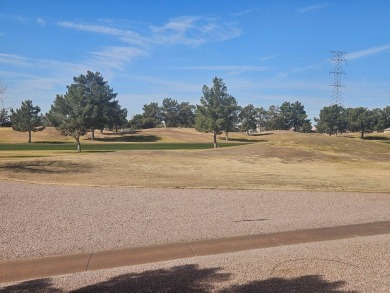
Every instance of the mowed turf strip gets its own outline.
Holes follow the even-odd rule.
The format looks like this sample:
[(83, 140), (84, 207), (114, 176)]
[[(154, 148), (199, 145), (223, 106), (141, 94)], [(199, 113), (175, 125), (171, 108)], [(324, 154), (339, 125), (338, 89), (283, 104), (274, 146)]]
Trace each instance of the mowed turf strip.
[[(132, 150), (184, 150), (209, 149), (213, 148), (213, 144), (207, 143), (106, 143), (101, 143), (93, 144), (89, 143), (81, 146), (82, 151), (109, 151)], [(0, 151), (37, 151), (41, 150), (44, 151), (76, 151), (76, 145), (69, 143), (32, 143), (30, 144), (0, 144)], [(242, 145), (248, 143), (222, 143), (217, 146), (220, 148)]]

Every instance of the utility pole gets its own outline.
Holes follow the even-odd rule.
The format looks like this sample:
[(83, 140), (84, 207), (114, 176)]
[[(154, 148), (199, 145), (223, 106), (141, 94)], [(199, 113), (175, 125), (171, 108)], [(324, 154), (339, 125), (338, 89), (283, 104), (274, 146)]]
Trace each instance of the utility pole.
[(342, 57), (347, 53), (340, 51), (330, 51), (332, 55), (331, 59), (329, 59), (333, 62), (334, 66), (333, 71), (330, 71), (330, 74), (333, 74), (334, 79), (333, 83), (329, 86), (333, 87), (332, 92), (331, 105), (336, 104), (340, 106), (343, 106), (343, 90), (346, 86), (342, 83), (343, 77), (346, 73), (344, 72), (342, 66), (344, 62), (346, 65), (346, 61), (347, 60)]

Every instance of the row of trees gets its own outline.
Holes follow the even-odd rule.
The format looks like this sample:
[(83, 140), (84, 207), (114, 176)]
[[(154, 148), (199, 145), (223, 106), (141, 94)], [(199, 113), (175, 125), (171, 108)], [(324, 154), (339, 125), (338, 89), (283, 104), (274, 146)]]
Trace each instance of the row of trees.
[(116, 99), (117, 94), (113, 90), (98, 72), (94, 73), (88, 70), (87, 75), (82, 75), (73, 78), (73, 83), (67, 87), (67, 92), (63, 95), (57, 95), (49, 111), (46, 116), (50, 124), (58, 129), (62, 134), (72, 136), (76, 141), (78, 150), (81, 151), (80, 142), (80, 137), (90, 131), (91, 131), (93, 141), (95, 130), (103, 131), (104, 128), (115, 129), (116, 131), (120, 127), (124, 127), (127, 123), (127, 109), (121, 107)]
[[(48, 113), (44, 116), (40, 112), (40, 107), (32, 105), (30, 100), (23, 101), (21, 108), (15, 110), (11, 109), (8, 117), (8, 109), (2, 108), (1, 114), (2, 124), (9, 116), (13, 129), (29, 133), (29, 142), (31, 142), (31, 132), (42, 130), (45, 125), (53, 126), (63, 134), (72, 136), (76, 141), (78, 151), (81, 151), (80, 137), (90, 131), (94, 140), (94, 130), (113, 129), (117, 131), (119, 127), (146, 128), (153, 128), (163, 124), (168, 127), (195, 127), (198, 131), (209, 132), (213, 133), (214, 146), (217, 147), (217, 135), (225, 131), (227, 140), (229, 132), (239, 130), (247, 132), (259, 128), (263, 130), (284, 130), (291, 129), (295, 131), (310, 132), (312, 127), (302, 104), (297, 101), (293, 103), (285, 102), (280, 106), (271, 105), (267, 111), (262, 107), (256, 107), (251, 104), (244, 107), (239, 106), (235, 98), (228, 93), (226, 85), (221, 78), (214, 77), (212, 87), (203, 86), (200, 104), (195, 106), (185, 102), (180, 103), (176, 100), (168, 98), (164, 99), (161, 106), (155, 102), (144, 105), (142, 114), (135, 115), (131, 121), (127, 121), (127, 109), (121, 107), (116, 99), (117, 95), (99, 73), (88, 71), (86, 75), (82, 75), (73, 78), (73, 83), (67, 87), (67, 92), (63, 95), (57, 95)], [(365, 131), (372, 130), (380, 131), (390, 126), (390, 108), (369, 110), (365, 108), (347, 108), (337, 105), (332, 105), (321, 110), (319, 119), (315, 118), (319, 132), (332, 134), (350, 131), (360, 131), (363, 137)], [(0, 86), (0, 97), (3, 104), (4, 87)]]
[(29, 144), (31, 141), (31, 132), (43, 130), (45, 126), (53, 126), (64, 135), (72, 136), (76, 141), (78, 151), (81, 151), (80, 137), (91, 130), (93, 140), (95, 130), (102, 130), (105, 128), (118, 130), (118, 128), (127, 126), (127, 109), (121, 107), (116, 99), (117, 94), (113, 90), (103, 78), (99, 72), (94, 73), (89, 70), (86, 75), (82, 75), (73, 78), (73, 83), (67, 87), (67, 92), (63, 95), (57, 95), (48, 113), (44, 117), (40, 112), (40, 106), (34, 106), (30, 100), (23, 101), (21, 107), (15, 110), (11, 109), (9, 117), (3, 106), (4, 120), (9, 118), (13, 129), (15, 130), (29, 133)]
[(283, 130), (292, 128), (296, 131), (311, 131), (311, 124), (307, 117), (304, 107), (300, 102), (291, 103), (287, 102), (283, 103), (280, 107), (272, 105), (267, 111), (263, 107), (258, 108), (250, 104), (244, 107), (239, 106), (235, 98), (228, 94), (226, 85), (221, 78), (214, 78), (212, 87), (203, 86), (202, 90), (203, 94), (200, 101), (200, 105), (195, 106), (191, 105), (187, 102), (178, 103), (177, 100), (173, 100), (168, 98), (163, 100), (161, 108), (157, 102), (155, 102), (144, 105), (142, 114), (135, 115), (129, 123), (130, 126), (137, 129), (144, 128), (153, 128), (163, 124), (168, 127), (194, 127), (200, 131), (210, 131), (209, 128), (218, 128), (219, 132), (223, 131), (227, 134), (238, 129), (242, 131), (248, 132), (259, 127), (264, 130), (273, 130), (278, 129)]
[(129, 126), (136, 129), (149, 128), (154, 128), (158, 126), (162, 123), (164, 123), (166, 127), (193, 127), (195, 120), (195, 106), (191, 105), (187, 102), (182, 102), (180, 103), (176, 100), (169, 98), (163, 100), (161, 107), (157, 102), (153, 102), (149, 104), (145, 104), (143, 108), (143, 113), (141, 114), (134, 115), (133, 119), (129, 122)]
[(382, 109), (378, 108), (370, 110), (370, 109), (362, 107), (352, 108), (346, 108), (340, 105), (335, 104), (335, 105), (324, 107), (320, 112), (319, 118), (315, 118), (317, 125), (317, 131), (321, 133), (327, 133), (330, 135), (340, 133), (344, 133), (348, 131), (353, 132), (360, 132), (363, 139), (364, 133), (368, 131), (374, 131), (381, 132), (390, 127), (390, 105)]

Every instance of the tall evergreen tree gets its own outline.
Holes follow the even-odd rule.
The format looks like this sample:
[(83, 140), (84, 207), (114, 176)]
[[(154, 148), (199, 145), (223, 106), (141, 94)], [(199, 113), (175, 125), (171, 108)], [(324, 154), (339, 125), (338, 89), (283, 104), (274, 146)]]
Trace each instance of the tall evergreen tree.
[(94, 133), (95, 129), (101, 130), (112, 121), (112, 116), (115, 112), (115, 108), (117, 105), (115, 98), (117, 95), (104, 79), (102, 75), (98, 72), (94, 73), (87, 70), (87, 74), (74, 77), (74, 85), (79, 87), (80, 92), (85, 98), (87, 102), (86, 109), (88, 114), (85, 117), (86, 126), (90, 129), (92, 136), (92, 141), (94, 138)]
[(320, 110), (319, 118), (314, 118), (318, 125), (316, 125), (318, 132), (323, 133), (328, 133), (329, 135), (346, 132), (347, 128), (347, 113), (346, 109), (342, 106), (335, 104), (331, 106), (327, 106)]
[(163, 121), (165, 121), (165, 125), (168, 127), (175, 127), (179, 126), (180, 120), (180, 111), (179, 104), (176, 100), (169, 98), (165, 98), (162, 103), (161, 112)]
[(160, 106), (159, 106), (157, 102), (150, 102), (152, 103), (146, 104), (143, 106), (142, 123), (142, 128), (153, 128), (157, 127), (157, 125), (161, 124), (162, 118), (162, 111)]
[(307, 118), (307, 115), (304, 109), (304, 107), (298, 100), (294, 103), (285, 102), (280, 106), (281, 113), (283, 117), (286, 124), (286, 128), (291, 128), (295, 131), (300, 131)]
[(256, 129), (257, 123), (256, 118), (257, 112), (255, 107), (251, 104), (250, 104), (240, 110), (239, 118), (241, 123), (241, 130), (245, 131), (249, 136), (249, 130), (253, 130)]
[(39, 105), (34, 107), (31, 100), (27, 100), (22, 102), (21, 108), (15, 110), (11, 109), (11, 115), (10, 117), (13, 129), (17, 131), (24, 132), (28, 132), (29, 137), (28, 138), (28, 143), (31, 143), (31, 133), (34, 132), (43, 130), (44, 128), (43, 126), (42, 115), (39, 115), (40, 109)]
[(355, 131), (359, 131), (361, 134), (361, 138), (364, 138), (364, 133), (369, 130), (372, 130), (374, 122), (374, 117), (372, 111), (366, 108), (362, 107), (356, 107), (358, 108), (354, 108), (350, 109), (349, 122), (350, 127)]
[(179, 125), (182, 127), (188, 128), (189, 127), (193, 127), (193, 126), (195, 122), (195, 114), (194, 112), (196, 107), (188, 102), (181, 102), (179, 105)]
[(213, 82), (213, 86), (209, 88), (208, 86), (204, 85), (202, 89), (203, 95), (200, 100), (201, 105), (197, 105), (196, 114), (196, 129), (200, 131), (213, 132), (213, 138), (214, 148), (217, 148), (217, 134), (228, 129), (229, 131), (233, 122), (233, 118), (237, 113), (238, 106), (235, 98), (228, 94), (226, 85), (221, 78), (214, 77)]

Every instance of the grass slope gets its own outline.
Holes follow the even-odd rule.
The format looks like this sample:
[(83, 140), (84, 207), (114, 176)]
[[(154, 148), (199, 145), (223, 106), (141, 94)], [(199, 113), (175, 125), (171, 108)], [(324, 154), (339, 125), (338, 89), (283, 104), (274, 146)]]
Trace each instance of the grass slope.
[[(214, 147), (212, 143), (140, 143), (125, 143), (127, 144), (119, 143), (109, 143), (105, 144), (88, 144), (82, 145), (82, 152), (99, 151), (109, 151), (132, 150), (171, 150), (206, 149), (210, 149)], [(49, 143), (36, 143), (32, 144), (0, 144), (0, 151), (76, 151), (76, 145), (71, 143), (55, 143), (57, 144)], [(219, 147), (226, 147), (235, 146), (243, 144), (231, 143), (222, 143)]]
[[(317, 134), (304, 134), (281, 131), (275, 131), (249, 137), (237, 133), (229, 135), (234, 143), (255, 141), (259, 143), (240, 145), (230, 148), (195, 150), (141, 150), (106, 152), (86, 152), (79, 154), (74, 151), (0, 151), (0, 178), (7, 180), (17, 180), (56, 184), (76, 184), (96, 186), (124, 186), (180, 188), (219, 188), (242, 189), (283, 190), (308, 190), (390, 192), (390, 154), (389, 133), (373, 139), (362, 140), (354, 135), (341, 136), (337, 137)], [(211, 142), (211, 135), (198, 133), (190, 129), (156, 129), (122, 135), (108, 134), (96, 137), (101, 139), (94, 142), (85, 140), (83, 146), (138, 144), (126, 141), (134, 138), (122, 138), (135, 136), (139, 138), (143, 136), (160, 138), (144, 145), (158, 145), (183, 142), (195, 143)], [(40, 141), (49, 141), (48, 137), (41, 136)], [(118, 142), (113, 137), (123, 140)], [(59, 141), (52, 137), (52, 141)]]

